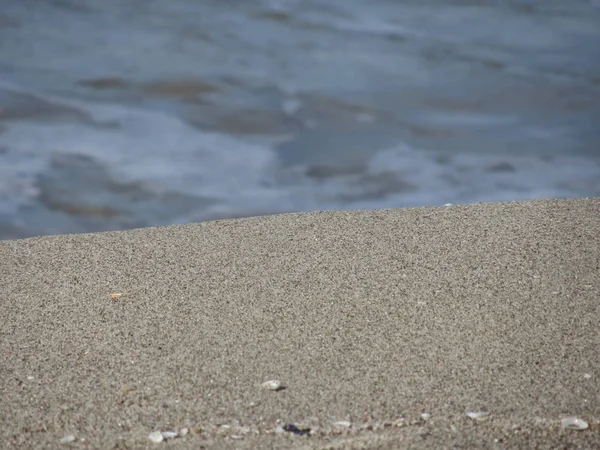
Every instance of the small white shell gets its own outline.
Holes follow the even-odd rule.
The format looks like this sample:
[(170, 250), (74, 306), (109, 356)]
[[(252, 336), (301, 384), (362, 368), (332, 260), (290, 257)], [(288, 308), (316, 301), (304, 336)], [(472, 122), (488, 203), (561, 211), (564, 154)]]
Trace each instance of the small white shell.
[(163, 434), (159, 431), (156, 431), (149, 434), (148, 437), (152, 442), (159, 443), (163, 441), (165, 439), (164, 438)]
[(561, 419), (561, 427), (565, 429), (578, 430), (584, 430), (589, 428), (589, 424), (585, 421), (581, 419), (574, 417), (569, 417)]
[(61, 444), (71, 443), (75, 441), (75, 439), (76, 439), (74, 435), (66, 435), (68, 436), (64, 436), (60, 441)]
[(487, 419), (490, 413), (488, 412), (483, 411), (479, 411), (477, 412), (468, 412), (466, 413), (469, 418), (480, 421)]
[(262, 382), (262, 387), (270, 390), (277, 391), (282, 389), (282, 383), (278, 380), (269, 380), (263, 383)]
[(339, 420), (341, 421), (336, 421), (332, 423), (333, 426), (341, 428), (345, 428), (347, 429), (351, 428), (351, 422), (350, 422), (346, 420)]
[(429, 420), (431, 418), (431, 414), (429, 413), (422, 413), (421, 416), (421, 418), (425, 421)]
[(163, 437), (169, 439), (170, 439), (174, 438), (178, 436), (178, 432), (168, 431), (164, 431), (166, 432), (162, 432)]
[(189, 432), (189, 428), (181, 428), (183, 429), (179, 430), (179, 434), (181, 437), (186, 436)]

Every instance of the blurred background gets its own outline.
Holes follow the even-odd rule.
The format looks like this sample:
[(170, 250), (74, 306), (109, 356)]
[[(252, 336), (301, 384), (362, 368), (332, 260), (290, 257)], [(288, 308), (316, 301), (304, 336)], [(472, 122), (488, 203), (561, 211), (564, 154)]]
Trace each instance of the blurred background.
[(600, 195), (600, 0), (0, 0), (0, 240), (40, 235), (111, 230), (294, 211), (379, 208)]

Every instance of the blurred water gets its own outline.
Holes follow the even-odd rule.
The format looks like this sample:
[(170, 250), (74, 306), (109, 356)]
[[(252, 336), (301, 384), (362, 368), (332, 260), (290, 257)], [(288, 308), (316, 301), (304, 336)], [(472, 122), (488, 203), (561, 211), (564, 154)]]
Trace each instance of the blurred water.
[(443, 0), (227, 0), (0, 0), (0, 239), (49, 234), (107, 230), (290, 211), (378, 208), (556, 197), (600, 196), (600, 2), (589, 0)]

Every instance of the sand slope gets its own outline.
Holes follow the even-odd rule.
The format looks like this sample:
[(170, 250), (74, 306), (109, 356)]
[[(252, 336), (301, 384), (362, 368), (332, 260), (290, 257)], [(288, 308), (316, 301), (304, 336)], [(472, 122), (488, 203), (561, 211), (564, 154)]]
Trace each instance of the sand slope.
[[(300, 213), (98, 234), (59, 236), (0, 242), (0, 393), (0, 438), (4, 448), (425, 448), (600, 448), (600, 198), (373, 211)], [(184, 428), (193, 430), (187, 436), (154, 445), (148, 438), (149, 433)], [(572, 415), (590, 423), (585, 431), (562, 430), (560, 419)], [(261, 382), (278, 378), (287, 389), (272, 391), (261, 386)], [(487, 421), (469, 419), (466, 412), (489, 411)], [(67, 434), (76, 437), (72, 444), (59, 444)]]

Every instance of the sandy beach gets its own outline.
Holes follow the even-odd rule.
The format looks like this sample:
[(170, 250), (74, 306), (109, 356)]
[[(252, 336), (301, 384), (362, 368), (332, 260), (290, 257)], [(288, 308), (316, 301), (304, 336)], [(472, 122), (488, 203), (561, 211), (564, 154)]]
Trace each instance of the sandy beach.
[(276, 215), (119, 232), (44, 237), (0, 242), (0, 384), (0, 446), (7, 449), (52, 448), (128, 449), (159, 448), (383, 448), (600, 448), (600, 199), (594, 198), (367, 211), (320, 212)]

